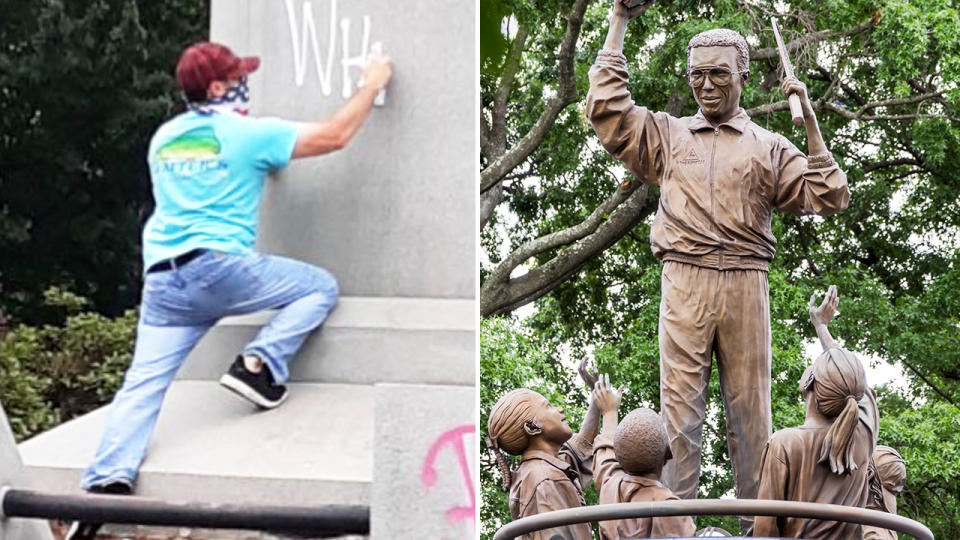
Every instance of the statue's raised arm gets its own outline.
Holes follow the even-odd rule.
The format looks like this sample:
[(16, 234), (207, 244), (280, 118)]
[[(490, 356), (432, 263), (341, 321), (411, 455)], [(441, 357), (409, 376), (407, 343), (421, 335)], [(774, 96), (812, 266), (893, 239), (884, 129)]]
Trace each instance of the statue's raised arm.
[(812, 295), (809, 302), (808, 307), (811, 323), (813, 324), (824, 351), (830, 348), (839, 346), (837, 342), (832, 337), (828, 329), (828, 325), (837, 314), (838, 300), (838, 293), (835, 285), (831, 285), (828, 289), (827, 293), (822, 303), (818, 307), (816, 301), (816, 294)]

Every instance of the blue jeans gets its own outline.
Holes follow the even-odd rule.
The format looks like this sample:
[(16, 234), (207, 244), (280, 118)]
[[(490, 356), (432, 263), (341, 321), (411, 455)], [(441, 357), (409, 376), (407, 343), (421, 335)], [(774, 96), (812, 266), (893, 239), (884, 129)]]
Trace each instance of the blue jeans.
[(324, 321), (336, 304), (339, 293), (336, 279), (326, 270), (295, 260), (261, 254), (237, 255), (209, 251), (181, 267), (145, 275), (134, 356), (122, 387), (113, 400), (107, 424), (96, 456), (84, 475), (80, 485), (85, 489), (121, 480), (133, 483), (146, 452), (165, 394), (181, 364), (203, 335), (222, 317), (278, 308), (279, 312), (241, 352), (260, 357), (279, 384), (286, 382), (289, 376), (288, 362), (312, 331)]

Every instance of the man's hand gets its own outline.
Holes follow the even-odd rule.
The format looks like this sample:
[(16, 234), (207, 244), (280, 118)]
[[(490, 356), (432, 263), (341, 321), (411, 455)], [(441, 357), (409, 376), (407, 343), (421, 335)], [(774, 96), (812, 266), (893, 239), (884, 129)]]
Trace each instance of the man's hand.
[(392, 76), (393, 72), (393, 65), (390, 57), (377, 48), (373, 48), (369, 61), (363, 70), (363, 76), (364, 86), (370, 86), (378, 90), (385, 88)]
[(828, 289), (827, 293), (823, 301), (818, 307), (816, 301), (816, 294), (811, 296), (808, 306), (810, 318), (815, 327), (820, 326), (827, 326), (837, 314), (838, 300), (838, 295), (836, 285), (831, 285)]
[(609, 26), (606, 39), (604, 43), (604, 48), (613, 51), (622, 51), (627, 24), (630, 20), (643, 14), (653, 4), (655, 0), (613, 0), (613, 4), (610, 11), (609, 18)]
[(646, 12), (656, 0), (613, 0), (614, 4), (612, 10), (613, 17), (618, 17), (630, 20), (639, 16)]
[(355, 93), (353, 97), (329, 118), (318, 122), (302, 122), (292, 155), (293, 159), (315, 156), (339, 150), (345, 147), (353, 138), (370, 114), (373, 103), (378, 93), (388, 84), (393, 72), (392, 62), (388, 56), (384, 54), (378, 44), (373, 44), (369, 61), (363, 70), (363, 88), (373, 88), (373, 92), (367, 91)]
[(578, 373), (588, 388), (592, 390), (596, 386), (598, 379), (598, 373), (595, 367), (591, 365), (591, 361), (589, 357), (585, 357), (578, 366)]
[(608, 374), (601, 374), (593, 392), (593, 400), (597, 405), (602, 415), (617, 411), (619, 407), (624, 387), (616, 388), (611, 385)]
[(815, 115), (808, 97), (807, 89), (806, 85), (794, 76), (785, 78), (780, 88), (784, 95), (788, 97), (792, 94), (797, 94), (800, 99), (804, 117), (806, 118)]

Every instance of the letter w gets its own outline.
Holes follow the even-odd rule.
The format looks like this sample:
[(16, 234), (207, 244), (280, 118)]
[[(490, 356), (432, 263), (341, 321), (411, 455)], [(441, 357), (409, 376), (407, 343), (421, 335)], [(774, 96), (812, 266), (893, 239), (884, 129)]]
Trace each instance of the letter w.
[(296, 86), (303, 86), (307, 68), (309, 52), (307, 48), (309, 39), (311, 44), (322, 93), (326, 96), (330, 94), (336, 30), (337, 0), (331, 0), (329, 35), (326, 63), (324, 67), (319, 48), (311, 1), (305, 0), (302, 5), (302, 33), (298, 32), (293, 3), (293, 0), (285, 0), (295, 67)]

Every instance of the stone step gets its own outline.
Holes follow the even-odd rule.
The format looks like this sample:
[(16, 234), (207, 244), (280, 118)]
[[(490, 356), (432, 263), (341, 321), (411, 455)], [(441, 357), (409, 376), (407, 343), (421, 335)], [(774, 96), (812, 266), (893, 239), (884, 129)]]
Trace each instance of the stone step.
[[(291, 364), (291, 381), (363, 384), (374, 384), (378, 382), (473, 385), (475, 380), (475, 301), (470, 299), (376, 297), (344, 297), (321, 329), (309, 339)], [(228, 367), (233, 355), (241, 350), (271, 318), (275, 312), (259, 312), (254, 314), (223, 319), (204, 337), (184, 364), (178, 376), (182, 380), (217, 380)], [(231, 351), (226, 357), (223, 351)]]
[[(210, 503), (259, 503), (297, 505), (336, 504), (369, 504), (373, 469), (374, 387), (363, 385), (296, 383), (289, 385), (290, 396), (282, 406), (265, 412), (210, 381), (176, 381), (169, 389), (151, 446), (138, 480), (137, 494), (169, 501), (202, 501)], [(104, 407), (19, 444), (25, 471), (25, 487), (60, 492), (78, 492), (79, 477), (92, 458), (101, 436), (108, 409)]]

